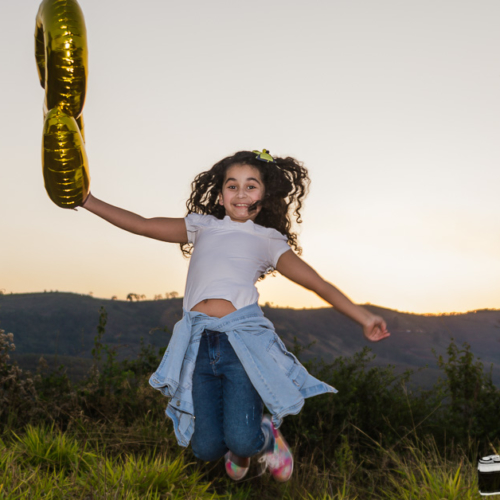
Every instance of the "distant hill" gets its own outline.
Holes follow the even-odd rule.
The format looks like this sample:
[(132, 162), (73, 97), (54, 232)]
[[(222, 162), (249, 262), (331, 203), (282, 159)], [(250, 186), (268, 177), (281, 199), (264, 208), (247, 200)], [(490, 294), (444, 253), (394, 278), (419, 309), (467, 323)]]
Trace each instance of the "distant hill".
[[(101, 299), (69, 293), (50, 292), (45, 293), (0, 295), (0, 328), (14, 334), (16, 347), (15, 356), (21, 366), (33, 368), (42, 353), (53, 365), (62, 363), (81, 373), (89, 365), (101, 305), (108, 312), (108, 321), (103, 341), (118, 349), (119, 358), (137, 356), (141, 338), (157, 347), (166, 346), (174, 324), (182, 317), (182, 299), (131, 302)], [(418, 369), (428, 364), (429, 368), (415, 377), (416, 383), (427, 386), (433, 383), (438, 375), (432, 348), (439, 354), (444, 354), (452, 336), (458, 345), (467, 342), (475, 356), (480, 358), (487, 369), (492, 363), (495, 384), (500, 387), (500, 310), (483, 310), (463, 314), (431, 316), (404, 313), (371, 305), (364, 306), (385, 318), (392, 336), (388, 340), (373, 344), (364, 340), (360, 327), (331, 308), (297, 310), (284, 308), (263, 307), (264, 313), (275, 325), (277, 331), (290, 349), (295, 335), (302, 346), (314, 342), (303, 358), (319, 357), (328, 362), (339, 356), (350, 356), (365, 346), (370, 347), (376, 356), (375, 365), (395, 365), (399, 371), (408, 368)]]

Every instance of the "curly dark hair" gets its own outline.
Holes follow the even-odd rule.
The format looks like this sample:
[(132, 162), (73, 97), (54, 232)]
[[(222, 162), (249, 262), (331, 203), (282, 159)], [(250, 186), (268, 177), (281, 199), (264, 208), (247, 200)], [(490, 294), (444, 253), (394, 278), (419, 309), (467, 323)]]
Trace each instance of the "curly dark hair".
[[(188, 210), (187, 214), (196, 213), (214, 216), (219, 219), (223, 219), (226, 214), (223, 206), (218, 203), (218, 197), (222, 190), (226, 172), (233, 165), (247, 165), (258, 169), (265, 187), (264, 197), (259, 203), (262, 207), (254, 222), (262, 226), (275, 229), (287, 237), (289, 245), (300, 255), (302, 250), (298, 244), (297, 233), (292, 231), (292, 217), (298, 224), (302, 222), (300, 211), (310, 183), (307, 169), (299, 162), (292, 157), (280, 158), (274, 158), (276, 163), (259, 161), (255, 152), (241, 151), (218, 162), (209, 170), (198, 174), (192, 184), (192, 193), (186, 204)], [(192, 253), (192, 245), (186, 243), (181, 245), (181, 250), (186, 257)], [(255, 210), (256, 204), (248, 209)]]

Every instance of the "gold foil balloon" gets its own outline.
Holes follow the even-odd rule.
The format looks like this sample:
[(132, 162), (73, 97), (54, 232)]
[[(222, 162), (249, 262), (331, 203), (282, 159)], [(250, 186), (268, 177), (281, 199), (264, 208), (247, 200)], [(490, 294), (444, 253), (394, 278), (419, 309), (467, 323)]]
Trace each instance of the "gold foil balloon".
[(88, 163), (84, 147), (83, 118), (82, 113), (85, 101), (88, 67), (88, 58), (85, 23), (82, 11), (76, 0), (44, 0), (40, 5), (36, 19), (35, 40), (35, 54), (40, 82), (45, 91), (44, 113), (45, 121), (43, 132), (42, 157), (43, 173), (47, 192), (54, 203), (63, 208), (73, 208), (82, 204), (89, 192), (89, 176)]
[(43, 142), (42, 146), (43, 156), (43, 171), (46, 190), (51, 200), (59, 206), (65, 208), (70, 208), (81, 205), (88, 193), (90, 183), (87, 159), (84, 144), (77, 121), (59, 108), (54, 108), (47, 113), (43, 130)]

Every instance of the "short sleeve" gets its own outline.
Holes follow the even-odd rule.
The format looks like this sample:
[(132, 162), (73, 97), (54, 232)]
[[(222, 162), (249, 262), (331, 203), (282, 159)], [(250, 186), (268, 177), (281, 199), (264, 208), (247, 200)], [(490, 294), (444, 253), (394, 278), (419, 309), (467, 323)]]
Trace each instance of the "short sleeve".
[(269, 243), (270, 261), (273, 268), (276, 268), (279, 259), (282, 254), (291, 249), (287, 242), (287, 237), (279, 233), (275, 236), (269, 238)]
[(188, 238), (188, 243), (195, 244), (196, 238), (197, 235), (202, 228), (206, 226), (210, 223), (210, 219), (212, 219), (215, 217), (208, 215), (204, 215), (195, 213), (191, 213), (185, 217), (185, 221)]

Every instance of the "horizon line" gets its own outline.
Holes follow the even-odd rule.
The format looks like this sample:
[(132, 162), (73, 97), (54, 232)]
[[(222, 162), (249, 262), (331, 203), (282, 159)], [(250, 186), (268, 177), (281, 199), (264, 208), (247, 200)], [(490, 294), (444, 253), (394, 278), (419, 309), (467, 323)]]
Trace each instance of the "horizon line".
[[(120, 299), (115, 296), (108, 298), (95, 296), (91, 293), (82, 293), (69, 291), (49, 290), (34, 292), (6, 292), (5, 289), (0, 289), (0, 297), (11, 295), (42, 295), (51, 293), (54, 294), (69, 294), (78, 295), (84, 297), (89, 297), (98, 300), (104, 300), (114, 302), (156, 302), (168, 300), (184, 299), (178, 293), (176, 296), (166, 297), (148, 298), (144, 295), (134, 294), (130, 294), (140, 298), (134, 300), (124, 299)], [(494, 312), (500, 311), (500, 308), (487, 308), (475, 309), (461, 312), (457, 311), (437, 312), (429, 312), (421, 313), (409, 311), (402, 311), (395, 309), (366, 302), (357, 304), (364, 307), (373, 307), (403, 314), (408, 314), (422, 316), (448, 316), (463, 315), (489, 311)], [(274, 309), (290, 309), (299, 311), (304, 310), (316, 310), (333, 308), (333, 306), (315, 307), (304, 307), (300, 308), (288, 306), (273, 305), (275, 303), (266, 301), (263, 305), (259, 303), (259, 307), (268, 307)]]

